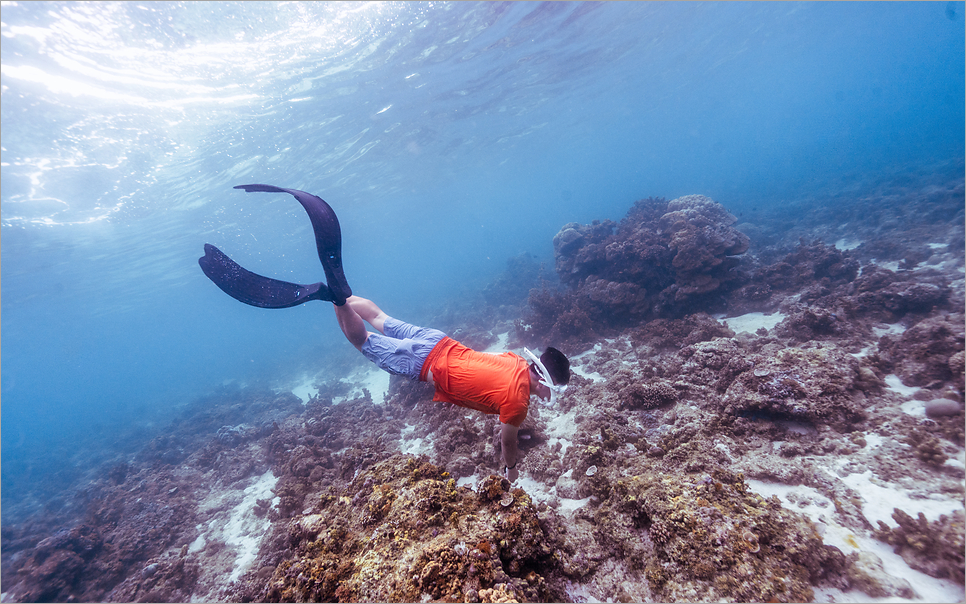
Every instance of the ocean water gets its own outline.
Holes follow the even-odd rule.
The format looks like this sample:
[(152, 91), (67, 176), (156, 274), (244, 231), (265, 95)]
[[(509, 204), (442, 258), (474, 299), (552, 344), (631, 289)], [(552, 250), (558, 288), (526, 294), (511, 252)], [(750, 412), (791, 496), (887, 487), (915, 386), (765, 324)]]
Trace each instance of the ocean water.
[(447, 302), (484, 285), (505, 269), (507, 259), (526, 251), (553, 266), (552, 236), (567, 222), (622, 217), (636, 199), (701, 193), (737, 214), (766, 207), (804, 211), (802, 201), (917, 166), (962, 161), (964, 146), (964, 3), (955, 3), (137, 3), (4, 2), (2, 8), (2, 135), (0, 260), (2, 265), (2, 503), (4, 518), (56, 505), (56, 489), (92, 465), (122, 454), (192, 401), (230, 385), (282, 385), (354, 351), (342, 337), (327, 303), (270, 311), (237, 304), (208, 281), (196, 264), (204, 243), (213, 243), (250, 271), (304, 284), (323, 279), (305, 212), (288, 195), (244, 194), (232, 185), (266, 183), (309, 191), (328, 200), (341, 219), (346, 273), (355, 292), (375, 300), (390, 314), (419, 323)]

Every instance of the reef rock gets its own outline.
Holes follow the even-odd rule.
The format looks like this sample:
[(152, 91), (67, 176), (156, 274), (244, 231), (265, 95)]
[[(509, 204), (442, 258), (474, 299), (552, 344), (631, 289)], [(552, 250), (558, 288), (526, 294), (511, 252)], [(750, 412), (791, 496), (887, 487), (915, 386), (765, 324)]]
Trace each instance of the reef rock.
[(859, 394), (866, 387), (864, 380), (870, 379), (867, 371), (863, 371), (858, 359), (834, 347), (827, 347), (811, 349), (786, 348), (767, 358), (763, 358), (750, 369), (740, 374), (728, 388), (721, 403), (726, 413), (742, 415), (761, 414), (779, 419), (829, 425), (841, 431), (853, 429), (854, 425), (865, 417)]
[(840, 550), (823, 544), (812, 523), (799, 515), (783, 509), (776, 499), (767, 500), (749, 490), (741, 475), (719, 468), (704, 476), (651, 472), (618, 480), (611, 485), (610, 496), (594, 515), (603, 540), (626, 557), (631, 565), (642, 568), (656, 601), (809, 601), (813, 598), (812, 584), (823, 578), (828, 579), (842, 573), (847, 564)]
[(962, 313), (928, 318), (908, 329), (899, 336), (884, 335), (879, 344), (880, 351), (887, 361), (891, 361), (894, 371), (906, 385), (934, 387), (955, 379), (962, 375), (962, 369), (952, 365), (950, 361), (964, 350), (964, 321)]
[(736, 257), (749, 249), (749, 238), (733, 227), (737, 219), (716, 201), (700, 195), (688, 195), (668, 202), (653, 198), (637, 201), (619, 225), (610, 220), (587, 225), (572, 223), (564, 225), (554, 238), (555, 266), (561, 282), (570, 288), (570, 292), (532, 291), (523, 321), (521, 338), (549, 337), (556, 342), (572, 343), (571, 351), (580, 347), (575, 345), (611, 330), (637, 324), (648, 318), (682, 316), (698, 302), (725, 291), (739, 278)]
[(538, 522), (537, 511), (523, 489), (512, 489), (505, 479), (492, 475), (482, 480), (476, 490), (456, 486), (456, 481), (437, 466), (398, 454), (357, 474), (340, 495), (322, 494), (316, 506), (290, 524), (288, 540), (296, 555), (280, 562), (267, 582), (252, 581), (244, 598), (268, 601), (478, 601), (559, 601), (563, 595), (551, 592), (542, 576), (535, 570), (551, 559), (552, 549)]

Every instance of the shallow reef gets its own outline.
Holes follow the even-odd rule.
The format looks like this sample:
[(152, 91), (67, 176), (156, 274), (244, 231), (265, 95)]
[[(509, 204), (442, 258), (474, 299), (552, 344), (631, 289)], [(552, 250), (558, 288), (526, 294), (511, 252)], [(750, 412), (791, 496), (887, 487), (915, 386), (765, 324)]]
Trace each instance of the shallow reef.
[(270, 601), (417, 601), (425, 600), (464, 601), (494, 601), (497, 593), (515, 601), (549, 601), (563, 596), (552, 591), (542, 575), (552, 554), (551, 541), (541, 529), (534, 504), (522, 489), (512, 489), (506, 480), (492, 474), (482, 480), (477, 490), (456, 486), (455, 479), (435, 465), (415, 458), (396, 455), (357, 474), (341, 492), (321, 495), (311, 511), (288, 526), (288, 542), (295, 556), (280, 563), (265, 584), (251, 585), (243, 598)]
[(585, 601), (807, 601), (865, 597), (956, 601), (963, 599), (964, 395), (964, 189), (961, 171), (946, 180), (906, 178), (845, 199), (840, 195), (776, 212), (731, 212), (703, 196), (640, 200), (622, 220), (564, 225), (553, 241), (555, 277), (527, 254), (513, 259), (491, 285), (442, 306), (432, 324), (475, 348), (557, 345), (571, 354), (574, 376), (554, 408), (534, 402), (520, 431), (521, 479), (512, 485), (501, 477), (500, 429), (496, 418), (432, 401), (432, 387), (393, 377), (384, 393), (358, 377), (370, 368), (359, 356), (331, 362), (305, 402), (283, 388), (230, 388), (187, 405), (166, 429), (63, 486), (71, 503), (3, 526), (3, 598), (12, 601), (452, 601), (466, 602)]
[(680, 316), (709, 302), (710, 296), (726, 291), (739, 276), (737, 256), (748, 250), (750, 238), (732, 226), (737, 220), (720, 204), (702, 195), (689, 195), (669, 201), (652, 198), (636, 202), (619, 224), (609, 220), (586, 225), (571, 223), (564, 225), (553, 239), (556, 270), (561, 282), (569, 288), (565, 293), (547, 289), (532, 292), (518, 330), (522, 339), (529, 339), (536, 335), (548, 337), (566, 352), (580, 351), (582, 345), (613, 330), (661, 316)]

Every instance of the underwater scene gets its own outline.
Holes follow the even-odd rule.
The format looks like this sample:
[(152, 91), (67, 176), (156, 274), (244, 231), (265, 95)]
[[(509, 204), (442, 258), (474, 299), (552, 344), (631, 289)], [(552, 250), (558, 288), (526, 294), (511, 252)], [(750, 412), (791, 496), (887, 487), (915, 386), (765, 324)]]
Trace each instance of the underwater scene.
[(8, 602), (392, 601), (396, 602), (964, 602), (966, 214), (966, 5), (962, 2), (548, 2), (134, 2), (3, 2), (0, 173), (1, 601)]

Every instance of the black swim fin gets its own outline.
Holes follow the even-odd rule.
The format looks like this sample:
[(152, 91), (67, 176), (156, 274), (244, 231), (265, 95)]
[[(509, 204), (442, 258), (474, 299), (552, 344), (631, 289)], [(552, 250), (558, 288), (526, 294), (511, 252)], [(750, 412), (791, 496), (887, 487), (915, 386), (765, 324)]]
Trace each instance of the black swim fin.
[(315, 235), (319, 257), (326, 275), (328, 286), (332, 296), (332, 301), (337, 305), (345, 304), (345, 299), (353, 294), (348, 284), (342, 266), (341, 228), (334, 210), (321, 198), (303, 191), (262, 184), (237, 185), (234, 189), (242, 189), (248, 192), (282, 192), (291, 194), (299, 201), (309, 215)]
[(305, 285), (290, 283), (261, 276), (244, 269), (213, 245), (205, 244), (205, 256), (199, 259), (199, 264), (207, 277), (228, 295), (246, 304), (263, 308), (289, 308), (313, 300), (333, 301), (333, 297), (325, 283)]

